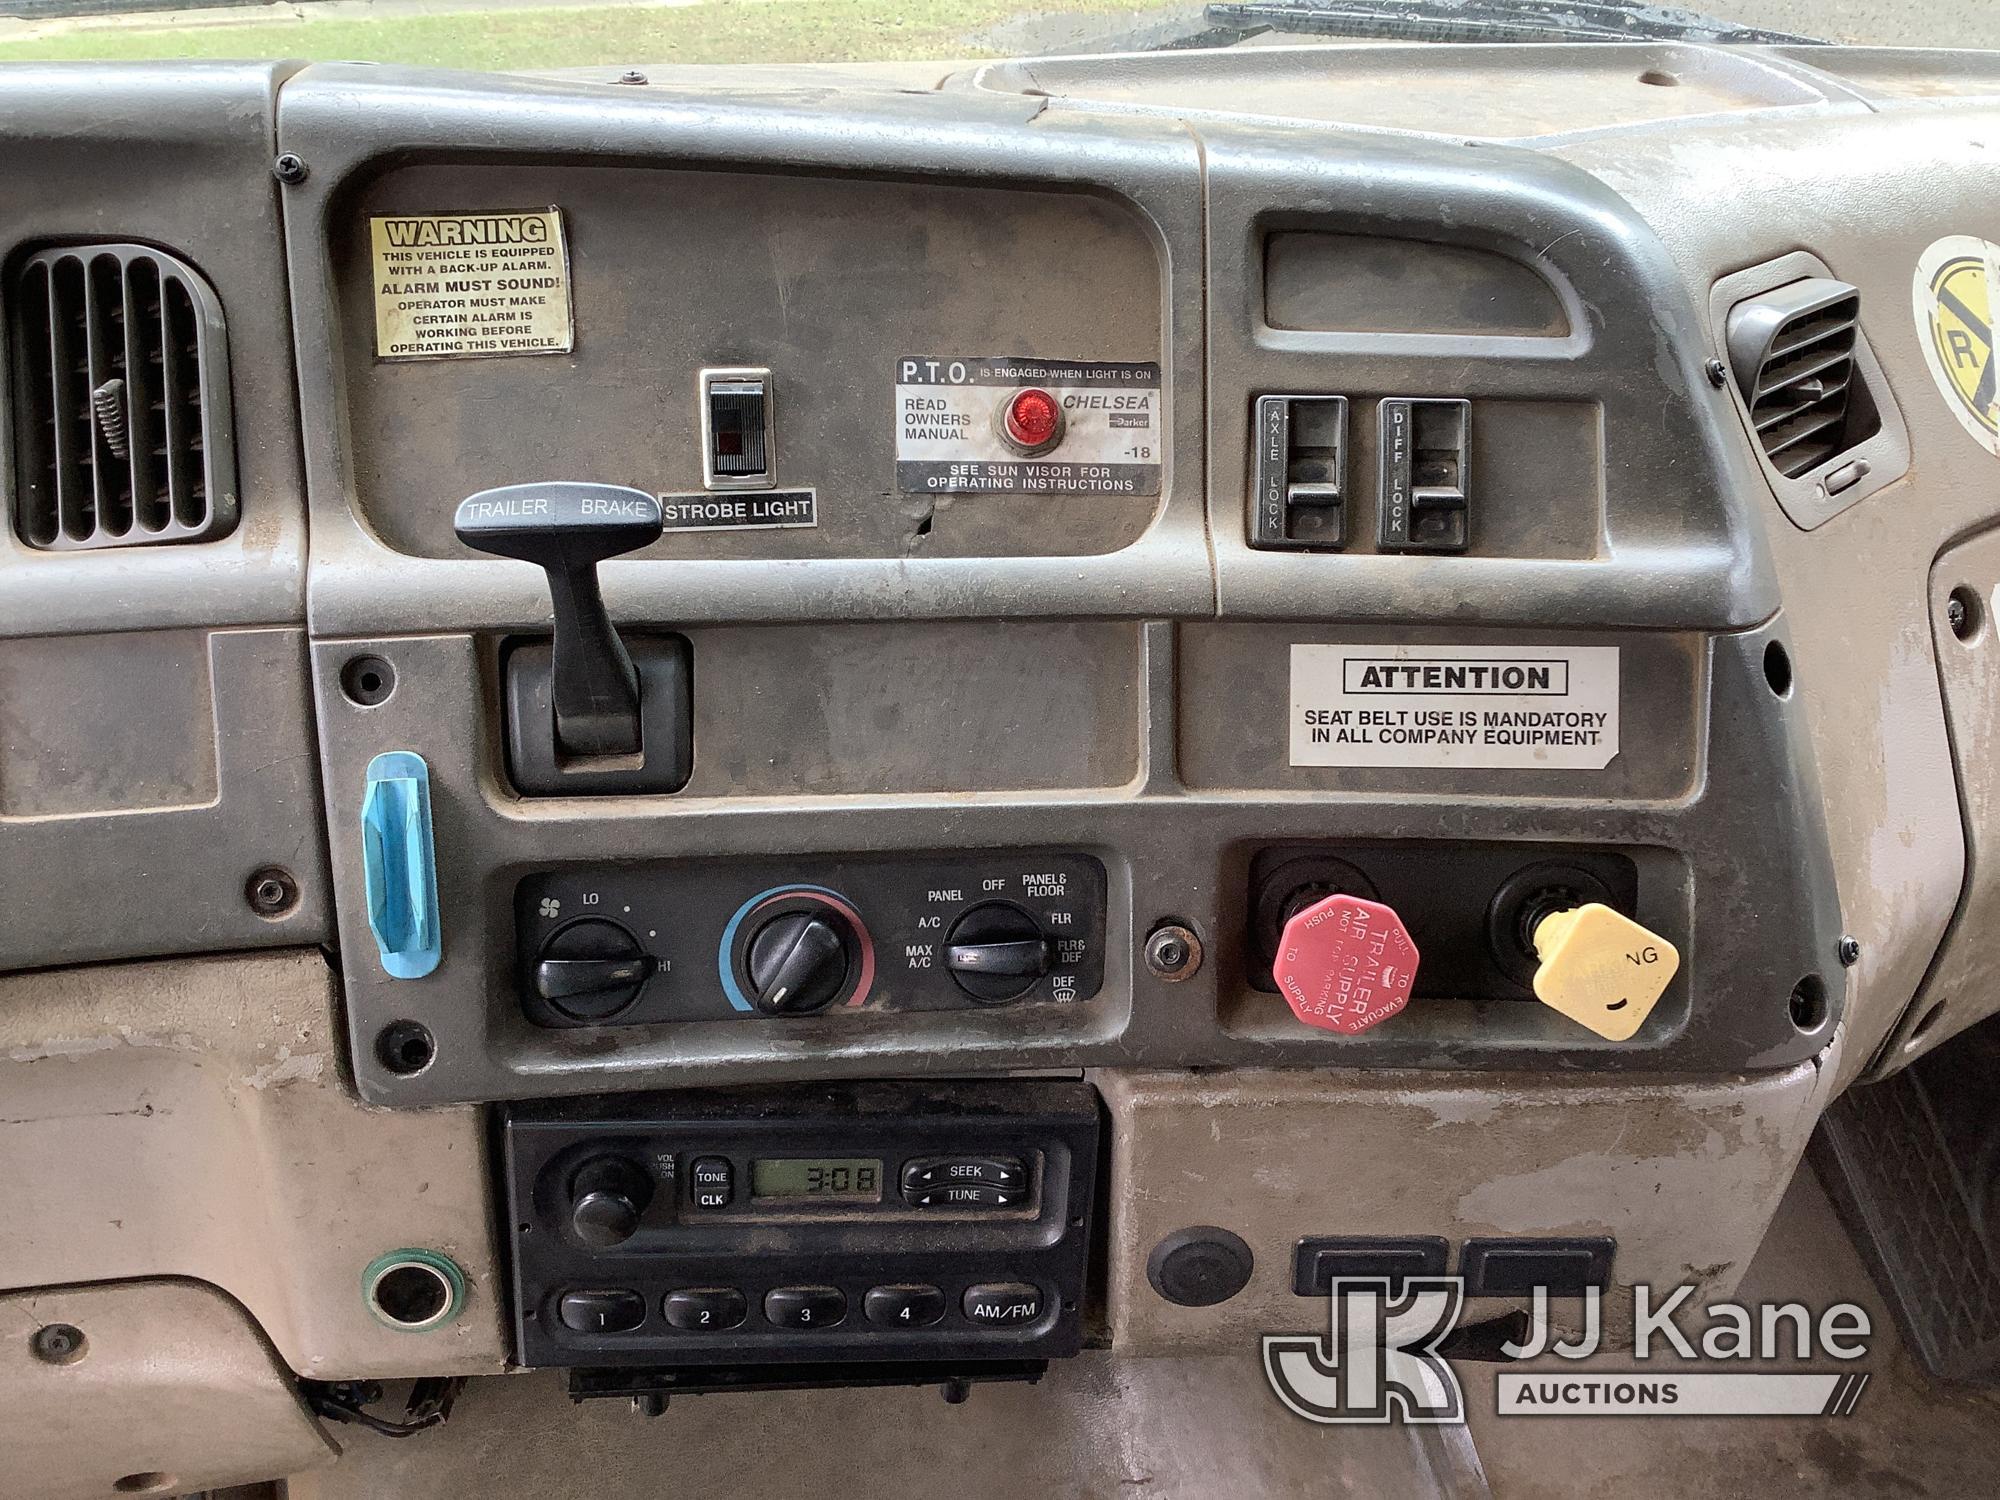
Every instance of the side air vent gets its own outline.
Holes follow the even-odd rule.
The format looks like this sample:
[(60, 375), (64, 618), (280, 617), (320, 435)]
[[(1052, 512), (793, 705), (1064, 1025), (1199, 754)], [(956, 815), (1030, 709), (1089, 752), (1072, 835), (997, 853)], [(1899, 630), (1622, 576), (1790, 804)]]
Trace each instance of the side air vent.
[(237, 501), (226, 334), (221, 305), (201, 275), (171, 255), (138, 245), (108, 244), (47, 249), (29, 256), (15, 271), (9, 313), (14, 421), (14, 518), (16, 532), (31, 548), (77, 550), (212, 539), (228, 532), (237, 520)]
[(1790, 479), (1805, 475), (1873, 435), (1878, 426), (1872, 403), (1854, 379), (1860, 293), (1853, 286), (1827, 277), (1798, 280), (1735, 305), (1728, 314), (1726, 340), (1731, 367), (1761, 447), (1778, 473)]

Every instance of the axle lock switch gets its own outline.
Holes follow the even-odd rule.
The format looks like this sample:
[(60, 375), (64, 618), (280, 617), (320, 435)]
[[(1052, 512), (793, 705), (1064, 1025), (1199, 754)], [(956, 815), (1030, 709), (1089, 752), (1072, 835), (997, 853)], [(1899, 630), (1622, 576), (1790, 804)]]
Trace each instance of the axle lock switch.
[(1420, 956), (1398, 914), (1385, 904), (1345, 894), (1333, 894), (1298, 910), (1285, 921), (1271, 972), (1297, 1019), (1305, 1024), (1349, 1036), (1356, 1036), (1402, 1011), (1409, 1001)]
[(1680, 957), (1674, 945), (1604, 904), (1592, 903), (1544, 916), (1536, 924), (1531, 938), (1541, 961), (1532, 981), (1535, 994), (1544, 1003), (1610, 1041), (1625, 1041), (1637, 1032), (1679, 969)]

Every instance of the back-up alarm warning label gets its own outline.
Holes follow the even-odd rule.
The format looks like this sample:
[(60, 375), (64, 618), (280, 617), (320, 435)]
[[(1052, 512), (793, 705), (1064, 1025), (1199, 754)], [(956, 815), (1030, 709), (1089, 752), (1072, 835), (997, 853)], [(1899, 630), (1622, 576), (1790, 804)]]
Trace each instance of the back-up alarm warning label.
[(1619, 653), (1617, 647), (1366, 645), (1293, 645), (1290, 668), (1290, 762), (1293, 766), (1603, 769), (1619, 751)]
[(388, 360), (564, 353), (573, 349), (573, 326), (568, 261), (560, 209), (534, 211), (373, 217), (370, 222), (377, 356)]
[(1007, 493), (1155, 495), (1161, 490), (1162, 434), (1160, 368), (1157, 363), (1064, 362), (999, 356), (920, 355), (898, 358), (895, 375), (897, 484), (900, 491), (916, 493)]

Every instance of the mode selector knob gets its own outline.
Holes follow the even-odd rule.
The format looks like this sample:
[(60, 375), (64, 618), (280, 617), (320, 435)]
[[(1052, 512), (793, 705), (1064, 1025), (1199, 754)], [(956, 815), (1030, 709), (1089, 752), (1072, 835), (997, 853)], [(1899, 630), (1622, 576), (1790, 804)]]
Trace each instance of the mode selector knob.
[(750, 939), (745, 961), (753, 1002), (760, 1011), (774, 1015), (807, 1014), (827, 1007), (847, 988), (851, 966), (852, 932), (844, 918), (829, 910), (789, 912), (769, 919)]
[(945, 964), (962, 990), (976, 1001), (993, 1005), (1016, 999), (1030, 990), (1054, 965), (1053, 943), (1031, 915), (1004, 902), (988, 902), (971, 908), (958, 919), (947, 935)]
[(571, 1019), (586, 1022), (604, 1021), (631, 1004), (657, 967), (656, 959), (644, 952), (637, 939), (620, 924), (604, 919), (588, 918), (568, 924), (548, 939), (537, 958), (532, 979), (535, 992), (553, 1008)]

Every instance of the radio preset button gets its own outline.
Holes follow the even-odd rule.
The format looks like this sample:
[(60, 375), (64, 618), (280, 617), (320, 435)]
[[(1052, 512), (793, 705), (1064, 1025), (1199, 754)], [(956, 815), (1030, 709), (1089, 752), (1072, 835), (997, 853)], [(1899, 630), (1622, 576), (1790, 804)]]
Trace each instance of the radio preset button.
[(892, 1327), (918, 1327), (936, 1324), (946, 1311), (946, 1296), (938, 1287), (927, 1285), (874, 1286), (864, 1297), (864, 1313), (869, 1323)]
[(976, 1285), (967, 1289), (961, 1302), (965, 1317), (974, 1323), (987, 1326), (1013, 1326), (1031, 1324), (1041, 1317), (1044, 1299), (1040, 1290), (1031, 1284), (1007, 1282)]
[(728, 1206), (733, 1197), (733, 1164), (725, 1157), (709, 1156), (697, 1159), (691, 1166), (689, 1175), (691, 1199), (695, 1207), (707, 1210), (719, 1209)]
[(590, 1334), (610, 1334), (627, 1332), (640, 1327), (644, 1323), (647, 1311), (645, 1298), (638, 1292), (624, 1289), (572, 1291), (563, 1295), (559, 1303), (559, 1317), (564, 1326), (576, 1332)]
[(1022, 1163), (1018, 1158), (992, 1157), (945, 1157), (913, 1160), (904, 1165), (900, 1182), (905, 1193), (951, 1183), (987, 1184), (1002, 1187), (1023, 1187), (1026, 1179)]
[(785, 1328), (814, 1329), (838, 1325), (846, 1315), (847, 1301), (844, 1293), (838, 1288), (827, 1286), (801, 1286), (772, 1289), (766, 1296), (764, 1304), (765, 1316), (770, 1323)]
[(703, 1332), (730, 1329), (742, 1323), (747, 1313), (746, 1299), (740, 1291), (725, 1287), (679, 1289), (667, 1294), (663, 1301), (662, 1312), (668, 1324), (677, 1330)]

